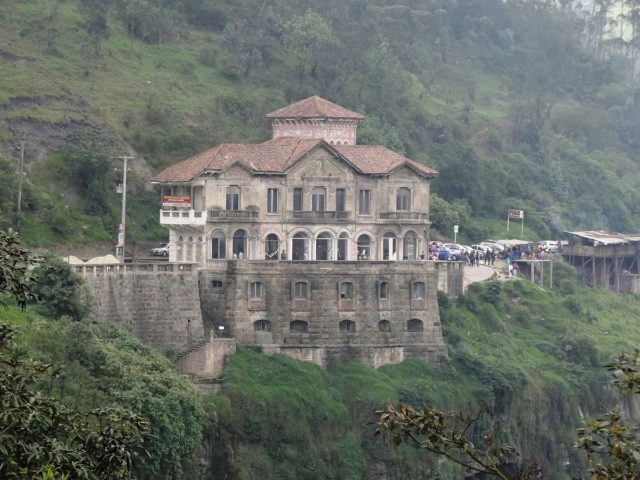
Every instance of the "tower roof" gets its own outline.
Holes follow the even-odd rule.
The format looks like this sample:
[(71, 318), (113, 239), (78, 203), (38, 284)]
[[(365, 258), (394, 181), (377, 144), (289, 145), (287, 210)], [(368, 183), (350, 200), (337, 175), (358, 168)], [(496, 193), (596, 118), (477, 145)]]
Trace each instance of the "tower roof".
[(320, 97), (314, 95), (270, 113), (265, 116), (270, 119), (284, 118), (330, 118), (341, 119), (364, 120), (364, 116)]

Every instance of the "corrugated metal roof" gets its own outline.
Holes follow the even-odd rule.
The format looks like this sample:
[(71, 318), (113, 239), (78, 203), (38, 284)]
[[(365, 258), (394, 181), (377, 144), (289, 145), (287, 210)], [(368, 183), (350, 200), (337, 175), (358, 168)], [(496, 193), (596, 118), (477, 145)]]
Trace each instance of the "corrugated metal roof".
[(599, 231), (565, 232), (566, 233), (601, 244), (606, 245), (626, 244), (640, 242), (640, 234), (626, 234), (610, 232), (601, 230)]

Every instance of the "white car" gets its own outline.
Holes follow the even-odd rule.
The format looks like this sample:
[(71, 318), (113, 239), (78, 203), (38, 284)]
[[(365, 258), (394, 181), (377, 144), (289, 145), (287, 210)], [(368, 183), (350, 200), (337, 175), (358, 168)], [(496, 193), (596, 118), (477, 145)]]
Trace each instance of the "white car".
[(443, 246), (449, 250), (452, 254), (457, 256), (463, 254), (465, 250), (462, 245), (453, 243), (445, 243)]
[(497, 243), (491, 242), (481, 242), (480, 245), (488, 247), (492, 249), (492, 250), (496, 250), (500, 252), (501, 252), (506, 248), (502, 245)]
[(168, 243), (164, 243), (156, 247), (151, 249), (150, 254), (153, 256), (160, 256), (167, 257), (169, 256), (169, 252), (170, 246)]
[(492, 248), (486, 245), (478, 244), (473, 244), (475, 245), (471, 245), (471, 249), (475, 252), (475, 251), (479, 251), (483, 256), (485, 254), (487, 250), (492, 250)]

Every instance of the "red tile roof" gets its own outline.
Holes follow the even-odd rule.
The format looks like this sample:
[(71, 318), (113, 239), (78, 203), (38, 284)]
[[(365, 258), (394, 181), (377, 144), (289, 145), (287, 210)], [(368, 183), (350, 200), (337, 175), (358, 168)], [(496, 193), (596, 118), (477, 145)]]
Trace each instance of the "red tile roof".
[(317, 96), (312, 96), (308, 98), (289, 105), (266, 115), (267, 118), (332, 118), (343, 119), (364, 120), (364, 116)]
[(417, 162), (409, 159), (383, 146), (361, 145), (349, 146), (351, 145), (332, 146), (333, 148), (364, 174), (381, 175), (388, 174), (403, 166), (407, 166), (422, 175), (430, 177), (438, 176), (438, 172)]
[(256, 145), (234, 144), (222, 144), (169, 167), (153, 178), (152, 182), (166, 183), (179, 182), (187, 182), (209, 171), (219, 172), (237, 163), (256, 173), (284, 173), (299, 160), (318, 146), (334, 151), (361, 173), (373, 175), (386, 175), (403, 166), (409, 167), (424, 177), (431, 178), (437, 176), (438, 172), (400, 155), (385, 147), (364, 145), (348, 146), (331, 146), (323, 140), (313, 139), (303, 139), (292, 137), (281, 137)]

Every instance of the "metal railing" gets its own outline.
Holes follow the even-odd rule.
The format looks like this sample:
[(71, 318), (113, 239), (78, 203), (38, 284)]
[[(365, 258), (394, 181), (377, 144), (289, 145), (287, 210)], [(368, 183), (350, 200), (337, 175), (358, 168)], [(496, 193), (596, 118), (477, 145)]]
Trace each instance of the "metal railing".
[(249, 219), (258, 218), (259, 212), (252, 210), (209, 210), (209, 220), (228, 219)]
[(384, 220), (428, 220), (428, 213), (416, 212), (396, 211), (398, 212), (383, 212), (379, 213), (379, 219)]
[(321, 221), (334, 220), (340, 221), (349, 220), (351, 216), (351, 212), (347, 211), (287, 211), (288, 218), (294, 220)]

